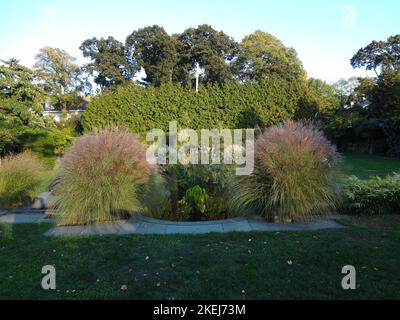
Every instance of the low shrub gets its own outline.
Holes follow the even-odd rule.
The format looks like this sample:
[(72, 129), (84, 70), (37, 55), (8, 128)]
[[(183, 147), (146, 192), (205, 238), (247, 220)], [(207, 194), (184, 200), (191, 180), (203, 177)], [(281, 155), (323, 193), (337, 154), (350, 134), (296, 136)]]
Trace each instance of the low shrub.
[[(175, 165), (162, 165), (159, 173), (151, 175), (148, 182), (139, 190), (138, 195), (141, 204), (143, 213), (158, 219), (178, 221), (197, 220), (215, 220), (227, 218), (232, 216), (232, 212), (229, 208), (229, 187), (233, 172), (233, 168), (225, 165), (188, 165), (179, 164)], [(193, 211), (193, 206), (187, 196), (187, 191), (197, 187), (201, 188), (207, 196), (203, 198), (204, 209), (194, 220)]]
[(207, 220), (216, 220), (228, 218), (234, 216), (235, 214), (229, 207), (231, 181), (234, 176), (234, 166), (220, 164), (222, 165), (194, 165), (182, 166), (181, 174), (179, 175), (178, 180), (181, 189), (180, 193), (182, 197), (184, 192), (192, 187), (197, 185), (205, 189), (208, 196), (205, 201), (206, 207), (206, 212), (201, 216)]
[(170, 220), (186, 220), (191, 219), (191, 205), (185, 200), (187, 190), (197, 186), (205, 190), (207, 196), (205, 200), (205, 205), (206, 209), (201, 216), (201, 220), (215, 220), (227, 218), (232, 216), (232, 212), (229, 207), (230, 188), (229, 187), (233, 174), (233, 167), (228, 165), (208, 165), (178, 164), (176, 165), (169, 165), (163, 166), (162, 173), (165, 178), (167, 189), (168, 187), (170, 202), (170, 214), (163, 216)]
[(71, 129), (67, 128), (65, 129), (57, 129), (53, 128), (49, 129), (27, 128), (20, 132), (17, 136), (23, 150), (29, 150), (40, 158), (51, 169), (54, 165), (56, 157), (64, 154), (76, 137)]
[(272, 222), (278, 218), (282, 223), (296, 220), (303, 220), (308, 217), (326, 212), (335, 207), (337, 200), (337, 193), (334, 182), (334, 168), (338, 158), (335, 147), (329, 143), (322, 133), (312, 125), (299, 122), (287, 121), (282, 124), (271, 127), (258, 137), (255, 146), (255, 157), (254, 170), (251, 175), (237, 179), (232, 189), (232, 207), (262, 215)]
[(56, 156), (64, 154), (74, 139), (76, 138), (77, 134), (72, 128), (64, 128), (60, 129), (54, 128), (35, 128), (24, 126), (0, 126), (0, 155), (4, 156), (8, 154), (20, 153), (26, 151), (30, 151), (41, 160), (49, 168), (53, 168), (55, 162)]
[(25, 152), (17, 155), (6, 156), (0, 160), (0, 207), (5, 208), (12, 208), (24, 205), (31, 204), (36, 196), (41, 183), (40, 176), (43, 170), (43, 166), (39, 160), (29, 152)]
[(146, 160), (146, 148), (136, 136), (124, 130), (113, 128), (107, 128), (100, 131), (88, 134), (78, 139), (71, 147), (62, 160), (60, 168), (60, 174), (53, 186), (53, 192), (58, 198), (57, 208), (58, 224), (65, 225), (88, 224), (100, 221), (114, 220), (133, 213), (133, 212), (140, 209), (137, 190), (147, 182), (153, 170)]
[(349, 177), (344, 183), (343, 189), (344, 201), (344, 206), (343, 211), (347, 213), (376, 215), (383, 214), (391, 214), (400, 213), (400, 173), (394, 173), (393, 175), (389, 175), (384, 178), (374, 177), (368, 180), (362, 180), (354, 176)]

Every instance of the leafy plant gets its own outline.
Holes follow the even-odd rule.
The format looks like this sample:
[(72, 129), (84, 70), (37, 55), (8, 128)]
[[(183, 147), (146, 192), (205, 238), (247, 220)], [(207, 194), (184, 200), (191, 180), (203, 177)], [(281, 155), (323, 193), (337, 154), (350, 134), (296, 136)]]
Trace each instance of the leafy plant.
[(97, 132), (93, 132), (78, 139), (72, 146), (63, 159), (60, 168), (60, 174), (53, 186), (53, 192), (58, 198), (57, 209), (58, 223), (63, 225), (88, 224), (99, 221), (113, 220), (131, 214), (140, 208), (137, 192), (148, 180), (153, 169), (146, 160), (146, 148), (137, 137), (124, 130), (116, 128), (108, 128)]
[(7, 208), (17, 207), (23, 205), (31, 204), (37, 194), (38, 189), (41, 183), (40, 177), (43, 167), (39, 160), (29, 152), (25, 152), (17, 155), (6, 156), (0, 160), (0, 207)]
[(345, 199), (344, 204), (344, 211), (349, 213), (358, 214), (369, 214), (371, 215), (400, 213), (400, 173), (394, 173), (393, 175), (389, 175), (384, 178), (374, 177), (368, 180), (362, 180), (354, 176), (349, 177), (345, 182), (343, 188), (343, 194)]
[(208, 196), (205, 190), (199, 186), (194, 186), (186, 191), (185, 198), (186, 203), (190, 206), (192, 216), (192, 220), (196, 221), (201, 219), (200, 218), (201, 214), (205, 213), (206, 209), (206, 204), (205, 204), (208, 197)]
[(182, 213), (185, 209), (185, 205), (178, 202), (184, 200), (187, 190), (197, 185), (204, 189), (208, 196), (206, 200), (207, 214), (202, 216), (203, 219), (212, 220), (227, 218), (233, 214), (228, 205), (230, 195), (229, 193), (231, 180), (233, 175), (233, 168), (228, 165), (196, 165), (190, 164), (186, 165), (180, 164), (175, 165), (167, 165), (162, 167), (162, 173), (165, 178), (166, 184), (169, 191), (171, 207), (171, 214), (168, 219), (176, 220), (185, 217)]
[(327, 141), (322, 132), (312, 126), (299, 122), (286, 121), (282, 124), (270, 128), (257, 139), (255, 146), (255, 166), (254, 171), (251, 175), (240, 178), (235, 181), (232, 190), (232, 208), (253, 213), (261, 214), (272, 222), (277, 218), (282, 222), (289, 222), (295, 220), (301, 220), (311, 216), (320, 214), (334, 208), (337, 202), (337, 194), (334, 182), (334, 168), (338, 158), (335, 148)]

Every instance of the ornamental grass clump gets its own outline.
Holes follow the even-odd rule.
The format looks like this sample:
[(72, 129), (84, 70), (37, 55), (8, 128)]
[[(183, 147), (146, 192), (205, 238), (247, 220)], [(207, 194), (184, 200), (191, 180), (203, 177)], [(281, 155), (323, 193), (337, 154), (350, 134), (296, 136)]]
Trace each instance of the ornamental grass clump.
[(260, 214), (271, 221), (289, 222), (303, 220), (309, 217), (325, 213), (333, 209), (337, 202), (337, 194), (334, 176), (334, 170), (338, 159), (338, 155), (334, 146), (324, 137), (323, 133), (312, 125), (300, 122), (286, 121), (284, 123), (267, 129), (257, 140), (255, 144), (255, 166), (253, 174), (236, 181), (232, 203), (237, 207), (245, 208), (251, 212)]
[(117, 128), (109, 128), (99, 131), (84, 135), (73, 144), (61, 162), (60, 173), (53, 187), (53, 193), (58, 197), (57, 208), (58, 221), (60, 225), (75, 225), (88, 224), (96, 222), (113, 220), (125, 217), (140, 208), (137, 193), (139, 188), (146, 183), (153, 169), (146, 160), (146, 148), (135, 135)]
[(11, 208), (31, 204), (36, 196), (41, 183), (40, 175), (43, 170), (42, 163), (34, 156), (29, 152), (25, 152), (20, 154), (7, 156), (0, 159), (0, 208)]

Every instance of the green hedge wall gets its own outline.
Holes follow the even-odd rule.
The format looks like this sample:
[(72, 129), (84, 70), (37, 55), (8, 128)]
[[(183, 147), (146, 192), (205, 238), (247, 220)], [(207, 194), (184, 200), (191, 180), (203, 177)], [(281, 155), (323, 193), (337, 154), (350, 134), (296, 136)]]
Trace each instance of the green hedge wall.
[(92, 100), (83, 115), (82, 123), (85, 131), (110, 125), (119, 125), (124, 126), (135, 132), (143, 134), (152, 128), (159, 128), (167, 131), (169, 121), (176, 120), (181, 128), (191, 128), (196, 130), (204, 128), (248, 128), (258, 126), (263, 127), (271, 125), (294, 116), (301, 94), (299, 85), (277, 80), (256, 84), (242, 84), (234, 82), (227, 83), (222, 86), (212, 85), (200, 88), (198, 94), (192, 89), (184, 88), (178, 85), (166, 85), (159, 88), (150, 87), (146, 88), (132, 84), (126, 84), (105, 92)]

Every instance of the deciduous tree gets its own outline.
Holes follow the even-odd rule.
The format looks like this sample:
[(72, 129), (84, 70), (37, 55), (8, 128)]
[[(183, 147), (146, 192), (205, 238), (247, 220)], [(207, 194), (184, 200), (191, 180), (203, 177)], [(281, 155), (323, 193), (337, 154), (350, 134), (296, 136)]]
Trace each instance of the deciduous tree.
[(296, 51), (292, 48), (285, 47), (281, 41), (272, 35), (262, 31), (258, 30), (253, 33), (245, 36), (240, 45), (240, 52), (237, 59), (233, 65), (238, 78), (243, 81), (259, 82), (263, 79), (269, 79), (277, 77), (291, 81), (304, 81), (306, 77), (306, 73), (302, 66), (302, 62), (298, 59)]
[(389, 37), (386, 41), (372, 41), (370, 44), (363, 48), (359, 49), (357, 53), (352, 57), (351, 61), (351, 65), (355, 68), (360, 68), (364, 67), (368, 70), (374, 70), (375, 74), (378, 76), (380, 72), (394, 72), (400, 70), (400, 34)]
[(172, 82), (174, 69), (178, 60), (178, 56), (176, 46), (176, 40), (172, 37), (161, 27), (157, 25), (146, 27), (133, 32), (126, 40), (126, 46), (132, 58), (131, 59), (137, 62), (138, 66), (144, 68), (146, 75), (145, 81), (155, 86), (159, 86), (164, 83), (168, 83)]
[(85, 78), (81, 69), (77, 63), (76, 58), (72, 57), (68, 52), (58, 48), (45, 47), (40, 50), (36, 57), (36, 63), (33, 65), (37, 73), (37, 77), (44, 89), (52, 95), (54, 106), (59, 109), (68, 109), (69, 105), (74, 108), (80, 94), (90, 89), (90, 82)]
[(84, 69), (94, 77), (94, 81), (99, 85), (102, 90), (115, 85), (121, 84), (128, 80), (132, 80), (137, 70), (137, 67), (134, 61), (130, 60), (123, 44), (112, 37), (96, 39), (96, 38), (85, 40), (80, 47), (80, 49), (85, 57), (91, 58), (92, 62), (85, 65)]
[(217, 31), (209, 25), (204, 24), (194, 28), (188, 28), (181, 34), (176, 36), (179, 43), (178, 50), (180, 57), (178, 70), (183, 73), (180, 76), (182, 82), (190, 82), (190, 71), (196, 67), (196, 63), (199, 63), (200, 67), (204, 69), (204, 75), (201, 80), (205, 83), (221, 83), (233, 78), (230, 62), (236, 57), (238, 50), (238, 44), (230, 37), (221, 31)]

